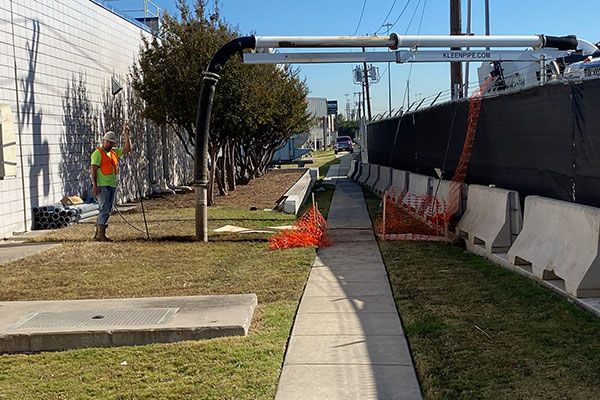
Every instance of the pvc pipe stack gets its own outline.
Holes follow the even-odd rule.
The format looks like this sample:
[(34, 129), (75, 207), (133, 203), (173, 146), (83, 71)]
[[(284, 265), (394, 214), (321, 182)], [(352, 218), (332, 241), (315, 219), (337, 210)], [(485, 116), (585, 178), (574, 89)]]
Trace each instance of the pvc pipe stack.
[(65, 227), (81, 221), (84, 219), (91, 218), (99, 214), (97, 203), (87, 203), (70, 206), (64, 206), (59, 203), (47, 206), (35, 207), (33, 209), (33, 218), (34, 222), (33, 227), (34, 230), (45, 229), (56, 229)]

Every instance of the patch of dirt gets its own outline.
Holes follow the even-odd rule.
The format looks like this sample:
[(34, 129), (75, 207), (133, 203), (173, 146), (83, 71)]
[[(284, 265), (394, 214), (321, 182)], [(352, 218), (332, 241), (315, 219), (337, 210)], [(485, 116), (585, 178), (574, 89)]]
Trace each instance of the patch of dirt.
[[(246, 208), (255, 207), (260, 210), (267, 208), (271, 209), (289, 188), (299, 179), (306, 169), (276, 169), (268, 172), (265, 176), (253, 180), (247, 185), (238, 185), (235, 191), (230, 192), (225, 196), (215, 196), (215, 205), (220, 206), (237, 207)], [(147, 209), (162, 209), (185, 208), (194, 207), (195, 193), (188, 193), (186, 194), (169, 195), (162, 198), (157, 198), (152, 201), (148, 202)]]

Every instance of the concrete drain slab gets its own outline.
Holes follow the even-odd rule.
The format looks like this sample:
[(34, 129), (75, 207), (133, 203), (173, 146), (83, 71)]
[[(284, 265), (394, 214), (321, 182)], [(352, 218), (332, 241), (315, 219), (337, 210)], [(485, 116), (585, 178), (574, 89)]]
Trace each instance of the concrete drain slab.
[(247, 334), (257, 302), (256, 294), (243, 294), (241, 295), (168, 297), (150, 298), (89, 300), (18, 302), (0, 302), (0, 353), (52, 351), (80, 348), (138, 345), (205, 339), (228, 336), (242, 336)]
[(113, 310), (109, 309), (97, 310), (64, 311), (54, 312), (34, 312), (28, 314), (16, 323), (8, 327), (8, 330), (27, 329), (75, 328), (119, 326), (159, 325), (168, 322), (180, 308), (139, 308), (137, 309), (127, 309)]

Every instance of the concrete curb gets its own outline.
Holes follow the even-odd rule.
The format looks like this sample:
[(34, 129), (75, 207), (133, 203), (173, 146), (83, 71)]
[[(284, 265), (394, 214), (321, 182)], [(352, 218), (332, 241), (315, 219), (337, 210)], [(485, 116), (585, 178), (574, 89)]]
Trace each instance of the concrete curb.
[(279, 209), (288, 214), (296, 214), (310, 193), (312, 187), (316, 181), (318, 176), (318, 168), (309, 168), (292, 186), (283, 196), (283, 199), (277, 207)]

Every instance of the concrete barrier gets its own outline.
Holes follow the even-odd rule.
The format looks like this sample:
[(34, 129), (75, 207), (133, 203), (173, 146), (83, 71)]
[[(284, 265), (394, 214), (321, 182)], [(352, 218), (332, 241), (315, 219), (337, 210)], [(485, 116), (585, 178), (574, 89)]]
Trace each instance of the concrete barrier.
[(356, 182), (361, 173), (362, 163), (363, 162), (357, 161), (356, 160), (355, 168), (354, 172), (350, 175), (350, 178)]
[(407, 192), (408, 188), (408, 178), (409, 172), (401, 170), (393, 169), (391, 173), (392, 174), (391, 183), (390, 187), (387, 189), (389, 195), (397, 199)]
[(359, 162), (355, 160), (351, 160), (349, 170), (347, 174), (347, 177), (352, 178), (352, 177), (356, 172), (358, 163)]
[(291, 214), (296, 214), (308, 196), (318, 176), (318, 168), (310, 168), (301, 176), (283, 196), (283, 200), (276, 208), (281, 209), (286, 213)]
[(350, 174), (347, 176), (354, 181), (356, 181), (360, 175), (360, 166), (361, 162), (359, 161), (355, 161), (356, 163), (354, 166), (354, 171)]
[(521, 230), (522, 224), (522, 219), (518, 192), (513, 191), (477, 185), (469, 185), (466, 211), (456, 226), (456, 233), (466, 241), (468, 251), (477, 252), (472, 250), (477, 247), (485, 249), (485, 254), (489, 256), (493, 253), (504, 253), (508, 251)]
[(393, 169), (389, 167), (380, 166), (379, 173), (379, 178), (373, 189), (374, 192), (380, 196), (389, 189), (392, 184), (392, 173)]
[(600, 259), (599, 254), (600, 232), (600, 209), (562, 201), (535, 196), (528, 196), (525, 201), (525, 210), (522, 231), (508, 252), (509, 261), (516, 266), (523, 268), (539, 279), (552, 281), (563, 280), (566, 292), (577, 297), (600, 297)]
[(451, 181), (432, 178), (432, 195), (437, 198), (440, 202), (446, 204), (446, 211), (451, 214), (454, 214), (459, 217), (463, 215), (466, 208), (467, 194), (467, 185), (463, 183), (453, 182)]
[(362, 162), (361, 164), (360, 173), (355, 180), (362, 185), (364, 185), (368, 179), (369, 178), (370, 170), (370, 165), (371, 164)]
[(365, 187), (372, 191), (373, 191), (375, 186), (377, 183), (379, 179), (380, 169), (380, 165), (370, 164), (369, 169), (370, 167), (370, 170), (369, 177), (365, 183)]
[(432, 187), (432, 177), (415, 173), (409, 173), (408, 182), (408, 193), (415, 195), (431, 195)]

